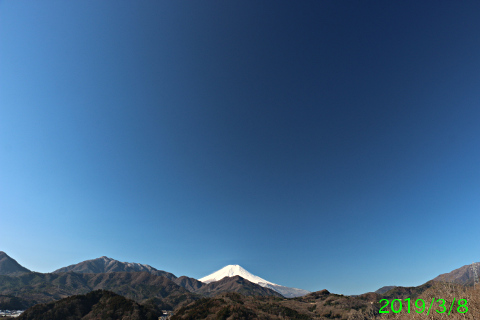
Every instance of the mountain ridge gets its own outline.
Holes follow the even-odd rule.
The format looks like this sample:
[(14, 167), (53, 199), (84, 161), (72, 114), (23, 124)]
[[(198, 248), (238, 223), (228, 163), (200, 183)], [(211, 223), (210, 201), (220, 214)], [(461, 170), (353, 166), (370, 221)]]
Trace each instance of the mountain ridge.
[(59, 273), (68, 272), (72, 271), (78, 273), (99, 273), (122, 272), (148, 272), (155, 275), (159, 276), (163, 276), (171, 280), (178, 278), (174, 274), (161, 270), (159, 270), (149, 265), (137, 263), (129, 262), (123, 262), (104, 256), (101, 257), (94, 259), (86, 260), (81, 262), (57, 269), (52, 273)]
[(14, 277), (10, 276), (0, 276), (0, 295), (20, 297), (32, 305), (40, 303), (46, 303), (68, 297), (72, 295), (83, 294), (99, 289), (108, 290), (139, 302), (139, 303), (153, 298), (158, 299), (164, 308), (173, 308), (183, 301), (193, 301), (199, 298), (199, 296), (176, 284), (171, 280), (165, 277), (156, 275), (146, 272), (121, 272), (99, 273), (76, 273), (71, 271), (66, 273), (30, 273)]
[[(221, 280), (222, 278), (234, 276), (237, 274), (244, 279), (275, 291), (286, 297), (295, 297), (304, 295), (309, 293), (309, 291), (301, 289), (286, 287), (276, 284), (254, 275), (238, 265), (229, 265), (213, 273), (198, 280), (190, 277), (184, 276), (178, 278), (173, 274), (165, 271), (159, 270), (149, 265), (130, 262), (122, 262), (105, 256), (99, 258), (87, 260), (57, 269), (51, 273), (73, 272), (80, 273), (97, 273), (124, 272), (147, 272), (154, 275), (163, 276), (173, 281), (178, 285), (193, 293), (201, 289), (201, 287), (209, 283)], [(436, 281), (452, 282), (469, 286), (473, 285), (473, 279), (474, 277), (471, 263), (438, 276), (431, 280)], [(4, 251), (0, 251), (0, 276), (17, 276), (30, 273), (35, 274), (39, 274), (28, 269), (19, 264), (16, 260), (7, 255)], [(396, 286), (386, 286), (377, 290), (376, 293), (384, 294)], [(480, 274), (480, 263), (476, 262), (475, 265)], [(294, 292), (288, 292), (294, 289)]]
[(0, 275), (5, 275), (14, 276), (32, 272), (30, 270), (22, 266), (14, 259), (9, 256), (4, 252), (0, 250)]
[[(473, 286), (474, 282), (474, 273), (472, 269), (472, 263), (453, 270), (447, 273), (440, 274), (432, 280), (434, 281), (451, 282), (463, 285), (469, 286)], [(473, 263), (476, 269), (478, 274), (480, 275), (480, 262), (475, 262), (477, 263)]]

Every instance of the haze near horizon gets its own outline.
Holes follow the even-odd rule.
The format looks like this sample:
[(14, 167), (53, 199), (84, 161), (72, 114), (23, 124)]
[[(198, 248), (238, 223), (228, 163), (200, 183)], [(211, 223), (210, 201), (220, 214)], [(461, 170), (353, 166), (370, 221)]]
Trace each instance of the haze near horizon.
[(473, 1), (403, 2), (273, 1), (262, 2), (124, 1), (40, 2), (0, 1), (0, 248), (28, 269), (46, 273), (81, 261), (106, 256), (122, 261), (146, 264), (179, 275), (199, 278), (234, 263), (265, 279), (289, 287), (354, 295), (374, 290), (386, 285), (417, 286), (439, 275), (479, 259), (480, 164), (480, 70), (479, 3)]

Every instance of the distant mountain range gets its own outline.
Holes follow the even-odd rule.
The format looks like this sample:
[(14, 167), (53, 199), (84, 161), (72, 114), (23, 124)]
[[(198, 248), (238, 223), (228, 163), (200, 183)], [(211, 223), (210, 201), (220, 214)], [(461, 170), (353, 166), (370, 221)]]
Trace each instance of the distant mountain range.
[(158, 270), (151, 266), (143, 264), (137, 263), (121, 262), (117, 260), (103, 256), (96, 259), (88, 260), (75, 264), (55, 270), (53, 273), (73, 272), (80, 273), (99, 273), (122, 272), (147, 272), (159, 276), (163, 276), (171, 280), (178, 278), (171, 273), (164, 271)]
[[(416, 287), (385, 286), (376, 291), (356, 296), (347, 296), (332, 294), (325, 290), (309, 293), (305, 290), (280, 286), (250, 273), (239, 265), (227, 266), (199, 280), (185, 276), (177, 278), (174, 274), (154, 268), (148, 265), (118, 261), (104, 256), (99, 258), (85, 261), (59, 269), (51, 273), (42, 273), (32, 272), (10, 257), (4, 252), (0, 252), (0, 309), (30, 308), (18, 319), (59, 319), (72, 312), (81, 312), (71, 319), (97, 319), (103, 307), (129, 320), (145, 312), (155, 317), (160, 310), (175, 310), (175, 319), (207, 319), (214, 318), (223, 319), (248, 316), (269, 319), (308, 319), (320, 316), (324, 318), (369, 319), (378, 315), (378, 300), (383, 299), (399, 299), (419, 297), (436, 288), (438, 281), (447, 281), (466, 285), (473, 284), (473, 272), (470, 264), (449, 272)], [(284, 297), (296, 297), (293, 299), (284, 299)], [(135, 309), (134, 315), (129, 313)]]
[(47, 274), (32, 272), (23, 267), (2, 251), (0, 269), (0, 304), (7, 306), (12, 305), (29, 307), (39, 303), (46, 303), (68, 297), (72, 295), (85, 294), (94, 290), (108, 290), (140, 303), (150, 302), (164, 309), (172, 309), (182, 304), (188, 303), (199, 299), (203, 296), (214, 296), (226, 292), (236, 292), (245, 295), (283, 297), (278, 292), (251, 282), (238, 276), (230, 277), (209, 283), (204, 283), (193, 278), (183, 276), (179, 278), (169, 272), (158, 270), (150, 266), (137, 263), (122, 262), (106, 257), (99, 258), (85, 261), (59, 269)]
[(45, 303), (78, 294), (85, 294), (91, 291), (101, 289), (111, 291), (144, 304), (150, 299), (156, 299), (158, 305), (166, 309), (172, 309), (182, 303), (187, 303), (199, 299), (199, 295), (192, 293), (165, 277), (151, 274), (147, 272), (126, 272), (96, 273), (76, 273), (72, 272), (62, 273), (50, 273), (46, 274), (34, 272), (17, 276), (0, 276), (0, 295), (17, 297), (22, 299), (22, 303), (31, 306), (40, 303)]
[[(185, 276), (178, 278), (173, 274), (165, 271), (158, 270), (152, 266), (136, 263), (122, 262), (103, 256), (99, 258), (85, 261), (55, 270), (54, 273), (74, 272), (77, 273), (100, 273), (123, 272), (147, 272), (154, 275), (166, 277), (175, 283), (191, 292), (206, 296), (212, 296), (224, 292), (238, 292), (247, 295), (256, 295), (263, 296), (267, 295), (282, 296), (276, 288), (284, 288), (295, 290), (302, 290), (299, 289), (283, 287), (272, 283), (253, 275), (244, 269), (237, 265), (232, 267), (231, 278), (225, 279), (221, 276), (218, 281), (213, 280), (209, 281), (201, 281)], [(247, 281), (242, 281), (234, 276), (239, 275)], [(225, 270), (232, 266), (227, 266), (221, 270)], [(261, 283), (253, 282), (260, 281)], [(310, 292), (303, 290), (307, 293)]]
[[(301, 296), (310, 293), (306, 290), (286, 287), (270, 282), (252, 274), (238, 265), (229, 265), (203, 278), (198, 280), (184, 276), (178, 278), (173, 274), (165, 271), (159, 270), (151, 266), (137, 263), (123, 262), (104, 256), (99, 258), (85, 261), (55, 270), (54, 273), (72, 272), (81, 273), (99, 273), (122, 272), (147, 272), (155, 275), (162, 276), (174, 281), (178, 285), (183, 287), (192, 292), (209, 296), (223, 292), (248, 292), (251, 294), (264, 295), (268, 293), (275, 295), (279, 294), (288, 298)], [(223, 279), (238, 276), (261, 287), (271, 289), (272, 291), (256, 288), (246, 282), (242, 282), (243, 289), (239, 288), (240, 284), (238, 280), (226, 280), (219, 283), (215, 283)], [(226, 287), (226, 282), (231, 283)]]
[[(149, 298), (165, 299), (165, 305), (176, 305), (166, 297), (173, 293), (172, 297), (187, 294), (186, 299), (193, 300), (200, 296), (213, 296), (225, 292), (237, 292), (245, 295), (297, 297), (309, 294), (307, 290), (287, 287), (276, 284), (254, 275), (238, 265), (229, 265), (198, 280), (185, 276), (177, 277), (170, 272), (159, 270), (149, 265), (129, 262), (123, 262), (104, 256), (94, 259), (84, 261), (55, 270), (52, 274), (35, 273), (24, 267), (4, 252), (0, 250), (0, 276), (14, 277), (0, 283), (0, 295), (8, 296), (13, 294), (20, 284), (24, 285), (20, 291), (29, 288), (37, 293), (21, 297), (35, 303), (50, 301), (47, 299), (58, 299), (69, 295), (85, 293), (98, 289), (106, 289), (139, 300)], [(464, 285), (473, 285), (473, 272), (470, 264), (436, 277), (433, 281), (445, 281), (457, 283)], [(139, 277), (153, 286), (161, 285), (168, 294), (143, 294), (134, 289), (121, 291), (115, 283), (124, 285), (131, 284), (135, 289), (135, 284)], [(376, 291), (377, 294), (387, 294), (392, 290), (396, 292), (413, 290), (402, 287), (386, 286)], [(10, 285), (9, 291), (4, 286), (7, 281)], [(160, 280), (150, 276), (159, 277), (167, 280)], [(144, 273), (152, 276), (141, 275), (138, 275)]]

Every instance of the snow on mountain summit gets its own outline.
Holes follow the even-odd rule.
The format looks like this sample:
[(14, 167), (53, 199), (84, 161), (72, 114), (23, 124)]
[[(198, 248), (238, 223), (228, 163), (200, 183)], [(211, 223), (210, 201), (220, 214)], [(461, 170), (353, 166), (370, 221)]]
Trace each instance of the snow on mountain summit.
[(268, 284), (275, 285), (275, 284), (259, 277), (252, 274), (243, 268), (239, 265), (227, 265), (221, 269), (198, 280), (202, 282), (208, 283), (220, 280), (226, 277), (240, 276), (245, 279), (251, 282), (258, 284)]
[(198, 280), (204, 283), (208, 283), (218, 281), (226, 277), (230, 277), (239, 276), (249, 281), (259, 285), (263, 287), (269, 288), (281, 294), (285, 297), (289, 298), (302, 296), (311, 292), (301, 289), (287, 287), (276, 284), (268, 281), (264, 279), (252, 274), (240, 266), (238, 265), (229, 265), (217, 271)]

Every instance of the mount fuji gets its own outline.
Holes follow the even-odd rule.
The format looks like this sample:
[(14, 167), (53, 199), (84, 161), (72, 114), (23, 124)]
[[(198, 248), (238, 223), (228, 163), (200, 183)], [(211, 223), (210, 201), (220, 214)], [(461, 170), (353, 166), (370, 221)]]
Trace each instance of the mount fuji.
[(311, 292), (301, 289), (287, 287), (276, 284), (271, 282), (252, 274), (243, 268), (239, 265), (228, 265), (217, 271), (198, 280), (204, 283), (209, 283), (218, 281), (226, 277), (230, 277), (239, 276), (249, 281), (259, 285), (263, 287), (269, 288), (279, 293), (285, 297), (290, 298), (302, 296)]

